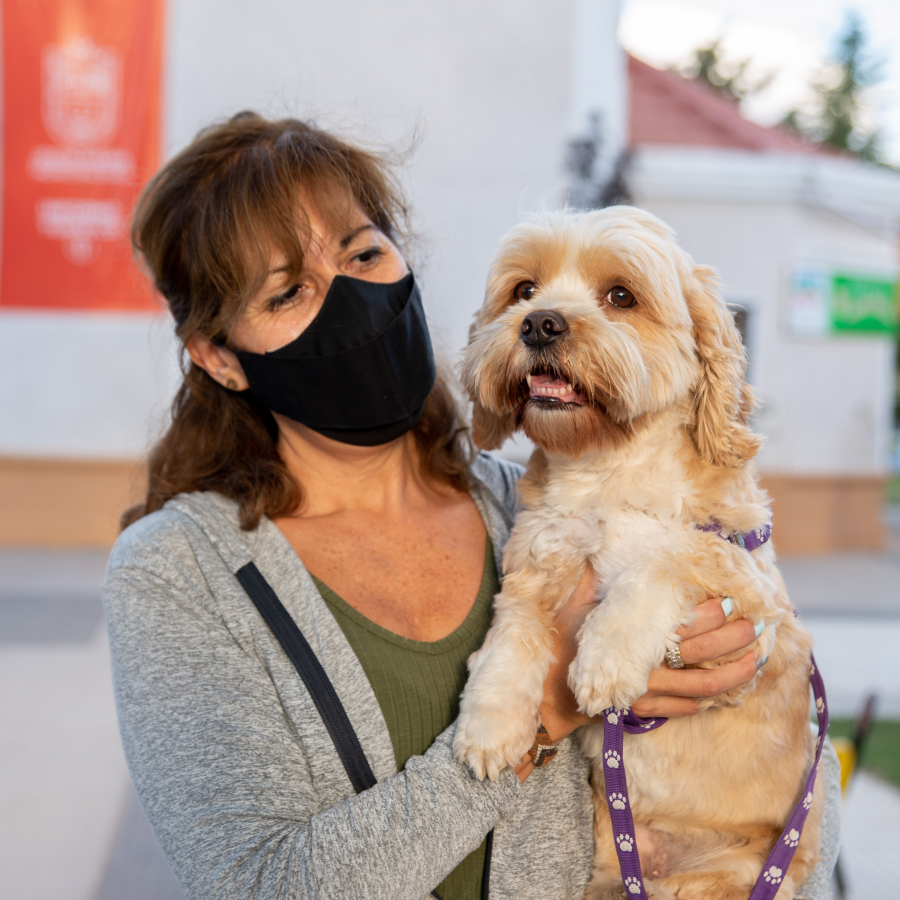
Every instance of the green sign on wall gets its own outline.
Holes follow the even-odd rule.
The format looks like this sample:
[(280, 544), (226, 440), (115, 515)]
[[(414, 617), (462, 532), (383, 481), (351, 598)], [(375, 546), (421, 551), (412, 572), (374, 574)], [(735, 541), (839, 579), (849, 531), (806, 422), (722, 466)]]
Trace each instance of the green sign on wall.
[(846, 332), (892, 334), (897, 330), (898, 319), (897, 300), (897, 282), (867, 278), (843, 274), (834, 274), (831, 279), (831, 325), (834, 332)]
[(829, 271), (826, 267), (811, 265), (797, 267), (792, 270), (788, 284), (785, 322), (788, 332), (799, 337), (825, 337), (833, 335), (887, 337), (898, 331), (898, 282), (888, 277), (870, 276)]

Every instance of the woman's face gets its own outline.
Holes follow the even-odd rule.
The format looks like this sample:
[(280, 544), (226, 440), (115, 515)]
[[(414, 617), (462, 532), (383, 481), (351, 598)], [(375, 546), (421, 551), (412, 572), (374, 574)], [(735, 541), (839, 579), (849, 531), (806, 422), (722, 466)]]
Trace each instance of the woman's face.
[(240, 350), (262, 353), (278, 349), (295, 340), (316, 317), (335, 275), (344, 275), (373, 282), (390, 283), (400, 280), (409, 270), (395, 245), (373, 223), (355, 202), (341, 231), (337, 232), (323, 220), (312, 201), (303, 205), (309, 221), (310, 237), (305, 247), (304, 266), (299, 278), (289, 278), (285, 271), (286, 258), (278, 254), (272, 257), (267, 278), (263, 286), (249, 301), (229, 331), (229, 344)]

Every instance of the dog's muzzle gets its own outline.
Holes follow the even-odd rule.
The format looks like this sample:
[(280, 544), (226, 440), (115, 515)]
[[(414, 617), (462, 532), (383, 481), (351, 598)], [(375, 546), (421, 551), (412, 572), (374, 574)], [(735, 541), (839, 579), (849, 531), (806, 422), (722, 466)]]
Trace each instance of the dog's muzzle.
[(541, 348), (551, 343), (568, 331), (568, 325), (563, 316), (552, 310), (537, 310), (530, 313), (523, 319), (521, 327), (521, 338), (525, 344), (531, 347)]

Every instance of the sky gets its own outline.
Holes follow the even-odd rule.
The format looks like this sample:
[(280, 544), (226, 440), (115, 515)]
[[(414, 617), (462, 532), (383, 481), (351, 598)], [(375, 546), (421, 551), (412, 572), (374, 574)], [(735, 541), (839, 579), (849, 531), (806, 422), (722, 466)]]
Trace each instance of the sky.
[(882, 149), (887, 161), (900, 166), (900, 0), (860, 0), (850, 3), (839, 0), (631, 0), (624, 0), (618, 40), (629, 53), (659, 68), (687, 61), (692, 51), (721, 35), (728, 58), (750, 58), (758, 75), (777, 73), (766, 90), (744, 102), (744, 112), (748, 117), (766, 126), (779, 120), (787, 111), (803, 103), (808, 87), (834, 50), (848, 11), (859, 12), (869, 38), (868, 45), (876, 58), (883, 61), (884, 80), (868, 92), (869, 115), (882, 127)]

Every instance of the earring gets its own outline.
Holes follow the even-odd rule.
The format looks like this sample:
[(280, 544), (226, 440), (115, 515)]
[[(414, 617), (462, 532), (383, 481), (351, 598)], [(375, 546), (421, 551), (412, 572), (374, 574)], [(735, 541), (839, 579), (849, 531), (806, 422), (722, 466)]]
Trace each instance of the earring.
[(238, 385), (234, 378), (229, 377), (225, 383), (226, 388), (233, 390), (237, 390)]

